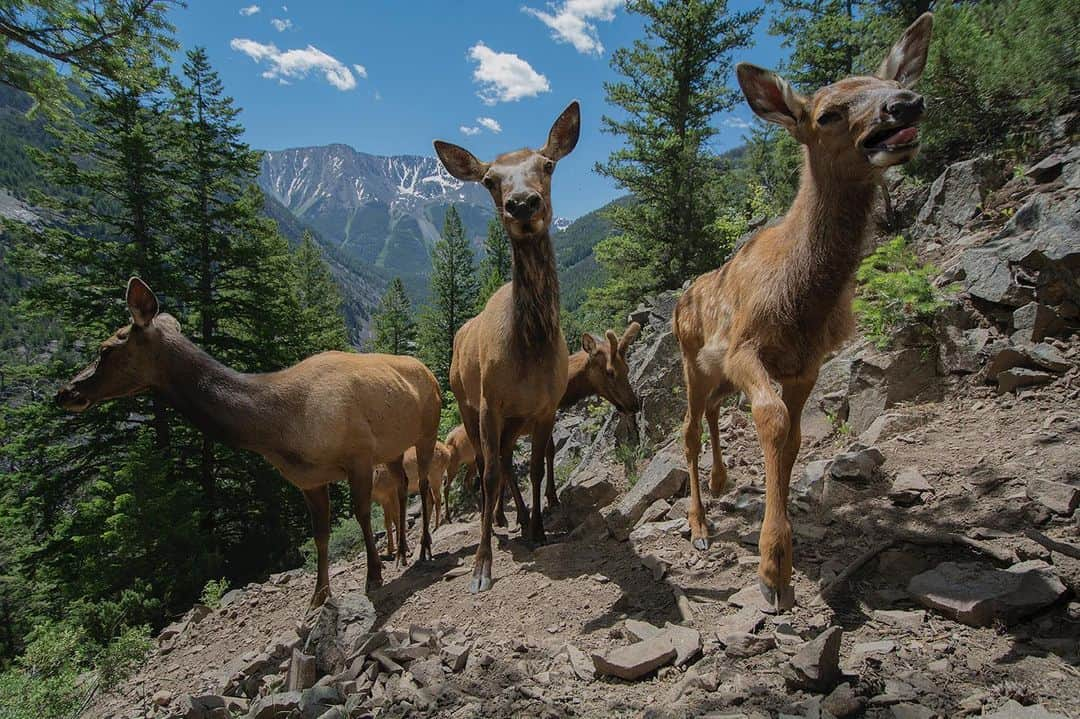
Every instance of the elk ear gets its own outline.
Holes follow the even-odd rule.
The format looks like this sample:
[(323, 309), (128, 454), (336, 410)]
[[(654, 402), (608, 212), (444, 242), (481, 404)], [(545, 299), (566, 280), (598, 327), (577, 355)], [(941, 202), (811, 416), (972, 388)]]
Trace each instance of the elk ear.
[(619, 347), (618, 347), (620, 354), (624, 354), (631, 343), (636, 339), (640, 332), (642, 326), (637, 322), (633, 322), (628, 326), (619, 342)]
[(575, 147), (578, 141), (580, 133), (580, 104), (575, 100), (564, 110), (551, 127), (547, 141), (539, 153), (552, 160), (557, 161), (569, 154)]
[(807, 101), (790, 86), (788, 82), (778, 75), (772, 72), (748, 63), (738, 63), (737, 68), (737, 78), (744, 95), (752, 110), (764, 120), (778, 124), (792, 132), (806, 112)]
[(158, 313), (159, 309), (158, 300), (147, 284), (136, 276), (129, 279), (126, 294), (126, 301), (134, 323), (142, 327), (148, 326)]
[(583, 333), (581, 340), (581, 348), (591, 356), (596, 353), (598, 346), (595, 338), (589, 333)]
[(454, 177), (463, 181), (481, 181), (487, 169), (486, 165), (480, 161), (471, 153), (467, 150), (454, 144), (437, 140), (433, 143), (437, 155), (448, 172)]
[(910, 25), (889, 52), (878, 69), (877, 75), (880, 79), (897, 81), (902, 87), (909, 88), (915, 85), (922, 75), (926, 64), (932, 33), (933, 14), (929, 12), (923, 14)]
[(606, 332), (605, 336), (608, 341), (610, 354), (613, 356), (618, 353), (618, 338), (613, 331), (609, 329)]

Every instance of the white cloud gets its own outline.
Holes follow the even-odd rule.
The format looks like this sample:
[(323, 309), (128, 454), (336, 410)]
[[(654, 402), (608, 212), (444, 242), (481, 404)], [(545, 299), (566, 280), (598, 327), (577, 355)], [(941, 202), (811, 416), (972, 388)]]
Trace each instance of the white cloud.
[(290, 19), (284, 19), (272, 18), (271, 23), (279, 32), (283, 32), (294, 27)]
[(362, 79), (366, 79), (368, 76), (368, 74), (365, 66), (358, 64), (354, 64), (353, 68), (357, 76)]
[(738, 116), (731, 115), (725, 118), (721, 122), (721, 124), (727, 127), (738, 129), (748, 129), (752, 126), (750, 122)]
[(595, 21), (611, 22), (614, 18), (616, 9), (624, 4), (624, 0), (565, 0), (561, 3), (553, 2), (548, 3), (549, 12), (529, 7), (521, 8), (524, 12), (537, 18), (552, 30), (552, 37), (559, 42), (570, 43), (579, 53), (601, 55), (604, 50)]
[(487, 117), (478, 117), (476, 120), (478, 124), (493, 133), (500, 133), (502, 129), (500, 123), (493, 118)]
[(242, 16), (250, 16), (260, 12), (261, 8), (258, 4), (254, 4), (240, 9), (239, 12)]
[(356, 80), (352, 72), (340, 61), (315, 47), (310, 45), (302, 49), (281, 50), (271, 43), (265, 44), (244, 38), (234, 38), (230, 43), (231, 48), (245, 54), (258, 63), (266, 63), (270, 66), (261, 74), (266, 79), (276, 79), (283, 84), (288, 84), (289, 80), (305, 78), (312, 71), (321, 73), (330, 84), (342, 91), (355, 89)]
[(462, 133), (468, 136), (473, 136), (478, 134), (483, 130), (479, 127), (475, 126), (467, 126), (463, 125), (458, 128)]
[(478, 63), (473, 75), (473, 80), (481, 85), (478, 95), (485, 104), (493, 105), (499, 102), (517, 101), (525, 97), (534, 97), (541, 93), (550, 91), (550, 86), (546, 77), (533, 69), (529, 63), (515, 54), (496, 52), (487, 47), (484, 43), (479, 42), (468, 51), (468, 57)]

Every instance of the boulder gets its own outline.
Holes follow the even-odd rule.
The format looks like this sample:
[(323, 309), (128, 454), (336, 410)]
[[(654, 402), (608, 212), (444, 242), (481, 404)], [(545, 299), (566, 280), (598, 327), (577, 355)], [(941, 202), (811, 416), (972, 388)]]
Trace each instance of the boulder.
[(276, 670), (277, 662), (274, 657), (266, 653), (247, 652), (232, 659), (223, 670), (219, 684), (219, 693), (228, 696), (242, 696), (253, 697), (257, 695), (259, 682), (263, 676)]
[(316, 666), (320, 674), (336, 674), (344, 668), (345, 654), (338, 640), (338, 634), (340, 615), (339, 606), (337, 598), (332, 597), (327, 599), (319, 610), (303, 648), (303, 653), (315, 657)]
[(314, 685), (317, 679), (316, 657), (302, 653), (299, 649), (293, 649), (288, 670), (286, 686), (289, 691), (301, 691)]
[(1014, 700), (1010, 699), (991, 713), (982, 715), (983, 719), (1067, 719), (1067, 715), (1049, 711), (1040, 704), (1024, 706)]
[(726, 655), (735, 658), (750, 658), (774, 649), (776, 645), (775, 639), (770, 636), (761, 636), (742, 631), (720, 631), (717, 635), (718, 641), (724, 646)]
[(1064, 323), (1052, 307), (1036, 302), (1030, 302), (1016, 309), (1012, 314), (1012, 326), (1015, 334), (1013, 335), (1014, 341), (1018, 340), (1029, 343), (1037, 343), (1047, 336), (1055, 334), (1063, 329)]
[(680, 441), (673, 441), (655, 455), (634, 485), (613, 508), (606, 518), (612, 535), (621, 540), (627, 539), (635, 524), (649, 506), (659, 499), (666, 499), (683, 492), (689, 477), (682, 452)]
[(869, 481), (873, 476), (875, 472), (885, 461), (884, 455), (876, 447), (867, 447), (859, 443), (853, 443), (846, 451), (836, 456), (829, 465), (829, 475), (839, 480), (846, 481)]
[(200, 696), (182, 696), (178, 698), (170, 709), (168, 716), (171, 719), (230, 719), (235, 714), (245, 713), (248, 709), (248, 700), (240, 698), (217, 695), (202, 695)]
[(929, 608), (934, 609), (957, 621), (974, 626), (986, 626), (998, 620), (1008, 624), (1035, 613), (1058, 600), (1067, 591), (1065, 586), (1053, 573), (1049, 565), (1038, 559), (1018, 563), (1005, 570), (994, 569), (975, 563), (944, 562), (932, 569), (912, 577), (908, 585), (908, 592), (920, 603)]
[(675, 666), (684, 666), (701, 653), (703, 645), (701, 634), (695, 629), (667, 622), (661, 634), (667, 636), (671, 641), (676, 650)]
[(343, 704), (344, 699), (336, 688), (328, 686), (316, 686), (305, 690), (301, 693), (299, 701), (296, 707), (300, 715), (300, 719), (317, 719), (332, 707)]
[(903, 506), (910, 506), (921, 503), (924, 494), (933, 492), (933, 487), (916, 467), (907, 467), (899, 472), (893, 482), (889, 492), (890, 499), (896, 504)]
[(600, 471), (595, 473), (575, 473), (559, 493), (560, 503), (571, 516), (572, 523), (579, 524), (587, 516), (611, 504), (619, 496), (619, 490), (609, 472)]
[(863, 709), (865, 705), (865, 699), (856, 694), (850, 683), (844, 682), (836, 686), (821, 702), (821, 709), (837, 719), (844, 719), (848, 717), (858, 715)]
[(967, 223), (981, 214), (983, 205), (988, 194), (1002, 185), (1004, 179), (1001, 166), (996, 160), (988, 156), (980, 156), (948, 166), (932, 184), (928, 198), (916, 217), (916, 232), (921, 235), (932, 234), (937, 238), (959, 233)]
[(457, 644), (443, 645), (440, 650), (440, 656), (450, 670), (455, 673), (463, 670), (467, 664), (470, 648), (468, 645)]
[(868, 349), (854, 360), (848, 391), (848, 422), (853, 432), (862, 434), (886, 410), (901, 402), (935, 400), (941, 397), (941, 386), (937, 372), (936, 352), (930, 347), (907, 347), (895, 350)]
[(789, 686), (816, 692), (827, 692), (834, 688), (842, 677), (839, 660), (843, 629), (837, 626), (832, 626), (804, 645), (789, 660), (782, 672)]
[(1047, 372), (1020, 367), (1014, 367), (997, 374), (997, 393), (1002, 394), (1014, 392), (1019, 388), (1046, 385), (1056, 380), (1056, 376)]
[(422, 661), (414, 662), (409, 668), (409, 672), (420, 687), (441, 687), (446, 684), (446, 679), (440, 659), (436, 658), (432, 658)]
[(637, 522), (635, 526), (640, 526), (647, 523), (659, 521), (665, 518), (672, 506), (664, 499), (657, 499), (646, 508)]
[(640, 678), (671, 662), (677, 655), (677, 650), (669, 637), (662, 634), (646, 640), (612, 650), (605, 655), (595, 654), (592, 657), (595, 669), (598, 674), (616, 677), (630, 681)]

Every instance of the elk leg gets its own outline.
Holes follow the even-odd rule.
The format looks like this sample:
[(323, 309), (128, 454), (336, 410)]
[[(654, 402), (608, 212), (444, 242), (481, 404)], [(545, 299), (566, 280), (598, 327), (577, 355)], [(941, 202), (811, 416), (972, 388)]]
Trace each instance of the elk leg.
[(801, 444), (801, 414), (807, 400), (812, 391), (817, 378), (816, 370), (810, 377), (793, 382), (783, 384), (782, 397), (788, 411), (790, 425), (785, 450), (783, 468), (783, 474), (789, 481)]
[(313, 609), (321, 606), (330, 595), (328, 567), (328, 543), (330, 531), (330, 512), (329, 485), (323, 485), (317, 488), (303, 491), (304, 496), (312, 519), (314, 539), (317, 551), (317, 577), (315, 589), (309, 604), (309, 608)]
[(710, 476), (710, 491), (713, 497), (719, 497), (724, 491), (727, 481), (727, 474), (723, 459), (718, 424), (722, 400), (732, 391), (729, 385), (712, 390), (709, 396), (705, 412), (705, 418), (710, 434), (710, 441), (713, 461)]
[(395, 544), (394, 540), (395, 522), (394, 512), (396, 505), (396, 497), (393, 502), (380, 502), (383, 512), (383, 520), (387, 546), (387, 555), (392, 559), (395, 554)]
[(408, 490), (408, 481), (401, 457), (386, 465), (392, 476), (397, 477), (397, 484), (395, 518), (397, 537), (397, 551), (396, 564), (401, 567), (408, 566), (408, 554), (406, 501)]
[(759, 540), (759, 585), (765, 598), (780, 611), (785, 611), (795, 604), (791, 581), (793, 554), (791, 525), (787, 513), (789, 475), (785, 473), (785, 459), (791, 423), (787, 406), (773, 387), (769, 375), (755, 352), (747, 350), (737, 353), (728, 362), (728, 370), (736, 384), (746, 392), (751, 402), (753, 417), (764, 455), (766, 479), (766, 507)]
[(701, 498), (698, 464), (701, 447), (701, 421), (705, 408), (705, 388), (701, 386), (702, 382), (687, 366), (684, 373), (686, 381), (687, 395), (687, 411), (685, 416), (683, 432), (685, 456), (688, 468), (690, 487), (690, 504), (687, 514), (688, 522), (690, 526), (692, 546), (700, 550), (706, 550), (709, 545), (709, 532), (705, 517), (705, 511)]
[(531, 446), (530, 473), (532, 493), (532, 504), (533, 510), (530, 517), (529, 532), (529, 539), (535, 543), (543, 543), (546, 539), (543, 524), (542, 512), (540, 512), (542, 488), (545, 475), (545, 462), (554, 420), (553, 415), (549, 420), (536, 422), (533, 428)]
[(500, 507), (505, 498), (505, 487), (509, 484), (515, 503), (518, 521), (522, 537), (526, 537), (530, 521), (530, 511), (524, 501), (513, 470), (513, 453), (521, 426), (521, 421), (511, 421), (504, 425), (501, 444), (503, 452), (502, 460), (503, 464), (501, 475), (502, 488), (499, 495), (500, 499)]
[(476, 554), (473, 575), (468, 589), (472, 593), (488, 591), (492, 584), (492, 555), (491, 540), (493, 515), (498, 498), (500, 483), (500, 444), (502, 424), (501, 418), (488, 407), (482, 407), (480, 414), (480, 440), (478, 445), (483, 458), (483, 495), (484, 503), (481, 520), (481, 535)]
[(371, 465), (357, 465), (349, 475), (349, 479), (353, 511), (356, 518), (361, 527), (364, 538), (367, 561), (366, 591), (368, 592), (382, 585), (381, 561), (377, 550), (371, 523), (372, 470)]
[(459, 465), (456, 460), (448, 463), (445, 476), (443, 480), (442, 495), (443, 493), (443, 503), (445, 507), (445, 514), (447, 521), (451, 520), (452, 511), (451, 508), (450, 494), (451, 486), (458, 472)]
[(431, 497), (432, 493), (429, 478), (435, 441), (435, 435), (433, 434), (416, 445), (418, 480), (418, 488), (421, 501), (422, 515), (422, 527), (421, 544), (419, 560), (424, 561), (433, 559), (430, 531)]
[(549, 508), (558, 506), (559, 502), (557, 494), (557, 489), (555, 481), (554, 463), (555, 449), (554, 439), (550, 437), (547, 444), (545, 461), (547, 476), (546, 491), (547, 503)]

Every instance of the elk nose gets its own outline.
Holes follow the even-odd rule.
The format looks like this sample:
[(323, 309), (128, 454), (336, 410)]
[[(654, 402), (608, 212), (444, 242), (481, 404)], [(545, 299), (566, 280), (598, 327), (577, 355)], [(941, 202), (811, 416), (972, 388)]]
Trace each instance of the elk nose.
[(70, 385), (59, 388), (54, 398), (54, 401), (57, 406), (63, 407), (73, 396), (73, 391)]
[(886, 103), (884, 109), (885, 113), (894, 120), (900, 122), (912, 122), (919, 119), (925, 111), (925, 102), (922, 96), (909, 91), (903, 91), (891, 97)]
[(505, 207), (506, 211), (516, 219), (521, 220), (526, 220), (533, 216), (540, 209), (541, 199), (539, 193), (532, 192), (514, 194), (506, 200)]

